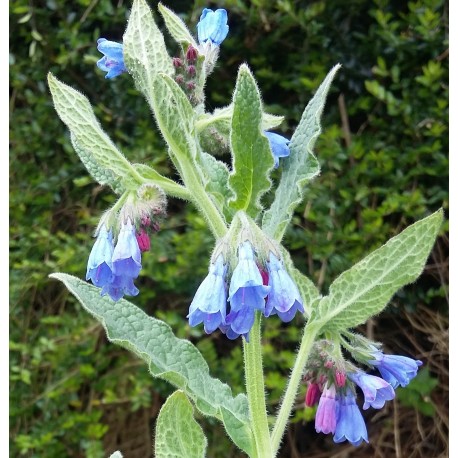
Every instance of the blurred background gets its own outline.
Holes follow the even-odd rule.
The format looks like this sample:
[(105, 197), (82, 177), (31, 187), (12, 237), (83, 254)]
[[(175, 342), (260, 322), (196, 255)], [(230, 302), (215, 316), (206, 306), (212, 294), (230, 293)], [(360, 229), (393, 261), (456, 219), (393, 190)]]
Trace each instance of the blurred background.
[[(97, 67), (97, 37), (121, 42), (131, 2), (123, 0), (12, 0), (10, 8), (10, 457), (106, 457), (119, 448), (126, 458), (151, 457), (154, 422), (162, 403), (174, 389), (149, 376), (145, 364), (122, 348), (109, 344), (100, 325), (86, 313), (60, 283), (47, 279), (50, 272), (63, 271), (83, 278), (93, 241), (92, 234), (102, 212), (115, 201), (111, 192), (93, 182), (72, 150), (67, 129), (54, 112), (46, 82), (47, 71), (88, 96), (103, 127), (130, 160), (151, 164), (159, 171), (173, 178), (174, 173), (147, 105), (126, 74), (109, 81)], [(257, 77), (267, 111), (286, 117), (278, 132), (290, 137), (304, 108), (330, 68), (339, 62), (343, 65), (331, 89), (324, 112), (323, 131), (314, 149), (323, 169), (307, 191), (305, 202), (299, 207), (284, 240), (296, 264), (325, 293), (331, 282), (343, 271), (415, 221), (442, 207), (448, 216), (448, 3), (441, 0), (408, 1), (388, 0), (222, 0), (218, 2), (164, 0), (165, 5), (181, 15), (193, 32), (203, 7), (228, 9), (230, 32), (221, 47), (220, 60), (207, 85), (207, 111), (230, 103), (238, 66), (247, 61)], [(385, 312), (357, 330), (385, 344), (385, 352), (410, 356), (425, 362), (416, 379), (380, 411), (364, 411), (371, 443), (355, 448), (348, 444), (333, 444), (332, 437), (314, 433), (314, 410), (304, 408), (305, 385), (300, 390), (291, 424), (282, 448), (280, 457), (447, 457), (448, 451), (448, 226), (445, 222), (421, 278), (395, 295)], [(192, 207), (171, 198), (167, 216), (144, 258), (144, 267), (137, 282), (141, 293), (132, 301), (153, 316), (168, 322), (178, 336), (192, 339), (208, 361), (213, 375), (230, 384), (235, 394), (243, 390), (241, 341), (231, 342), (217, 332), (209, 336), (189, 327), (185, 317), (193, 294), (206, 273), (213, 240), (202, 219)], [(299, 316), (288, 326), (272, 318), (265, 323), (265, 364), (270, 413), (276, 412), (303, 325)], [(218, 424), (211, 419), (200, 419), (209, 437), (208, 457), (241, 457)], [(155, 2), (149, 1), (160, 28), (164, 27)], [(175, 43), (166, 35), (171, 56), (179, 53)]]

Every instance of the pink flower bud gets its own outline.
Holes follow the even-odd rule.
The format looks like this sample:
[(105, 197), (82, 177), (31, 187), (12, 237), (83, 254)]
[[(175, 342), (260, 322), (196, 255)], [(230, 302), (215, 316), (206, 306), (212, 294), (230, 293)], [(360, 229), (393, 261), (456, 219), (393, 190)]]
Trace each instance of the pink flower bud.
[(346, 373), (342, 371), (338, 370), (336, 370), (335, 374), (335, 378), (336, 384), (338, 387), (342, 387), (345, 385), (346, 381)]
[(263, 282), (263, 285), (268, 285), (269, 281), (269, 277), (268, 273), (264, 270), (263, 269), (259, 269)]
[(183, 84), (184, 83), (184, 79), (182, 75), (178, 75), (175, 77), (175, 81), (179, 84)]
[(196, 67), (194, 65), (190, 65), (188, 66), (186, 72), (187, 70), (188, 75), (193, 76), (197, 75), (196, 74)]
[(144, 229), (140, 229), (140, 230), (141, 231), (136, 234), (136, 238), (140, 249), (142, 252), (149, 251), (150, 249), (150, 239), (147, 233)]
[(198, 54), (198, 50), (191, 45), (190, 45), (187, 50), (186, 55), (186, 60), (187, 60), (189, 64), (193, 64), (197, 60)]
[(175, 68), (179, 68), (183, 66), (183, 62), (182, 59), (178, 58), (179, 57), (175, 57), (172, 59), (173, 65)]
[(193, 91), (194, 90), (196, 86), (194, 82), (191, 81), (186, 84), (187, 88), (189, 91)]
[(305, 405), (309, 407), (312, 407), (317, 404), (320, 398), (321, 394), (320, 389), (318, 384), (314, 383), (310, 383), (308, 386), (305, 399)]

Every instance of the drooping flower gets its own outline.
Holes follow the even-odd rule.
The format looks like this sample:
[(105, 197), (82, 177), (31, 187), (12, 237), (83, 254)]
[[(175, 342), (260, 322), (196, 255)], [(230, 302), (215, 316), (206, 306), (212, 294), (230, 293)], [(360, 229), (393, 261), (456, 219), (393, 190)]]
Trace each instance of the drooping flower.
[(218, 9), (215, 11), (205, 8), (202, 12), (199, 22), (197, 25), (199, 43), (202, 45), (209, 41), (215, 45), (219, 46), (226, 37), (229, 30), (227, 23), (227, 11), (223, 9)]
[(149, 251), (151, 246), (151, 243), (150, 238), (146, 230), (145, 230), (142, 226), (138, 232), (137, 231), (136, 238), (141, 252)]
[(393, 387), (386, 381), (379, 377), (367, 374), (361, 370), (353, 373), (349, 373), (348, 375), (351, 380), (360, 387), (363, 392), (365, 399), (363, 409), (365, 410), (371, 407), (376, 409), (380, 409), (384, 406), (385, 402), (394, 399), (395, 395)]
[(315, 426), (316, 432), (322, 432), (326, 434), (335, 432), (338, 412), (338, 404), (336, 398), (336, 389), (333, 383), (331, 385), (325, 387), (321, 395), (315, 418)]
[(333, 439), (335, 443), (339, 443), (348, 440), (352, 445), (356, 446), (360, 445), (363, 440), (368, 443), (368, 438), (367, 431), (364, 419), (356, 403), (355, 397), (352, 391), (348, 389), (345, 395), (338, 396), (338, 414), (335, 432)]
[(207, 276), (200, 285), (191, 303), (188, 316), (190, 325), (195, 326), (203, 322), (205, 331), (208, 334), (212, 332), (225, 323), (227, 300), (225, 277), (227, 270), (227, 264), (224, 264), (224, 259), (222, 255), (219, 255), (215, 262), (210, 264), (209, 272)]
[(367, 362), (378, 369), (384, 380), (386, 380), (393, 388), (397, 388), (399, 385), (403, 387), (407, 386), (413, 378), (417, 375), (418, 367), (423, 364), (421, 361), (398, 355), (385, 355), (382, 351), (376, 350), (372, 353), (374, 359)]
[(114, 249), (112, 259), (112, 269), (114, 276), (111, 283), (104, 285), (101, 295), (109, 294), (112, 299), (116, 301), (120, 299), (123, 295), (129, 295), (133, 296), (138, 294), (139, 290), (134, 285), (133, 280), (138, 277), (141, 267), (141, 252), (136, 237), (135, 228), (130, 219), (131, 218), (127, 218), (126, 222), (123, 223), (119, 234), (116, 246)]
[(294, 317), (297, 311), (304, 313), (304, 309), (300, 295), (296, 285), (284, 267), (283, 263), (270, 251), (269, 260), (267, 267), (269, 276), (269, 280), (268, 284), (271, 288), (268, 296), (264, 314), (266, 317), (277, 313), (281, 320), (285, 322), (291, 321)]
[(311, 407), (312, 407), (317, 403), (318, 403), (320, 398), (321, 392), (318, 384), (316, 383), (309, 383), (306, 394), (305, 401), (306, 406)]
[(290, 151), (289, 146), (290, 140), (278, 134), (271, 132), (265, 131), (264, 133), (269, 141), (271, 150), (275, 161), (274, 168), (278, 168), (279, 164), (279, 158), (283, 157), (287, 157), (290, 155)]
[(240, 245), (238, 253), (238, 263), (232, 275), (229, 291), (229, 298), (231, 309), (226, 318), (226, 322), (232, 331), (239, 335), (248, 334), (254, 322), (255, 310), (263, 311), (265, 306), (265, 298), (270, 291), (270, 287), (263, 285), (263, 280), (260, 272), (255, 262), (253, 249), (249, 241), (246, 241)]
[(102, 70), (108, 72), (104, 77), (110, 79), (115, 77), (127, 71), (124, 64), (123, 53), (123, 45), (117, 42), (109, 41), (104, 38), (100, 38), (96, 41), (98, 42), (97, 48), (104, 56), (97, 62), (97, 66)]
[(86, 280), (90, 279), (95, 286), (102, 287), (111, 282), (113, 277), (112, 257), (114, 249), (112, 231), (106, 228), (105, 224), (103, 224), (100, 229), (95, 243), (92, 249), (88, 260), (87, 269)]

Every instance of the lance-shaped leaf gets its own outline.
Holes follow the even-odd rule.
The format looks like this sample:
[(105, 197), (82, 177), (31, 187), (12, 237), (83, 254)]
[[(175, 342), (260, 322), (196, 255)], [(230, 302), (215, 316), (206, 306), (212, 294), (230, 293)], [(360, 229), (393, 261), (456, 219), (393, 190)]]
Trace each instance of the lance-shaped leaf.
[(204, 458), (207, 445), (207, 441), (201, 427), (195, 420), (193, 416), (193, 407), (183, 391), (177, 391), (170, 395), (162, 407), (158, 416), (156, 425), (155, 444), (155, 458)]
[(174, 73), (172, 62), (166, 48), (163, 36), (155, 22), (151, 11), (145, 0), (134, 0), (126, 31), (123, 37), (123, 54), (126, 67), (132, 75), (136, 85), (140, 91), (144, 94), (150, 104), (153, 90), (154, 79), (158, 73), (164, 73), (170, 75)]
[(95, 116), (90, 103), (86, 97), (78, 91), (63, 83), (49, 73), (48, 82), (56, 110), (59, 116), (71, 131), (72, 142), (77, 153), (88, 170), (90, 174), (102, 184), (107, 184), (119, 191), (120, 187), (135, 189), (143, 181), (129, 162), (118, 149), (103, 130)]
[(324, 330), (344, 330), (363, 323), (372, 316), (381, 312), (396, 291), (405, 285), (414, 282), (422, 271), (435, 240), (443, 219), (443, 211), (439, 210), (425, 219), (421, 220), (410, 226), (397, 236), (391, 239), (383, 246), (375, 251), (341, 275), (331, 284), (328, 295), (321, 300), (317, 315), (317, 320), (324, 324)]
[(277, 240), (281, 240), (296, 207), (303, 199), (303, 191), (306, 184), (320, 172), (319, 164), (312, 151), (317, 138), (321, 131), (320, 119), (324, 106), (326, 97), (333, 79), (341, 65), (336, 65), (329, 73), (305, 109), (298, 126), (291, 139), (289, 146), (290, 156), (283, 159), (283, 167), (281, 179), (275, 193), (275, 197), (271, 206), (264, 214), (262, 225), (263, 229), (271, 236)]
[(101, 322), (105, 329), (109, 340), (130, 350), (146, 362), (152, 375), (167, 381), (185, 392), (188, 397), (194, 401), (197, 409), (205, 415), (216, 417), (222, 421), (229, 435), (235, 444), (250, 455), (253, 447), (253, 439), (248, 416), (248, 404), (246, 396), (242, 394), (233, 397), (229, 386), (210, 376), (208, 365), (196, 347), (188, 341), (175, 337), (171, 329), (166, 323), (148, 316), (139, 308), (124, 299), (115, 302), (106, 296), (100, 296), (100, 289), (75, 277), (62, 273), (55, 273), (50, 276), (62, 281), (88, 312)]
[(262, 132), (262, 106), (261, 97), (254, 78), (247, 66), (243, 63), (239, 70), (233, 100), (233, 110), (230, 140), (233, 157), (233, 170), (229, 178), (229, 184), (235, 195), (235, 199), (230, 201), (230, 206), (237, 210), (243, 210), (254, 219), (262, 209), (260, 202), (262, 195), (270, 189), (271, 185), (269, 174), (274, 165), (274, 161), (267, 137)]
[(191, 161), (195, 159), (197, 154), (194, 127), (195, 113), (187, 97), (175, 81), (165, 74), (159, 74), (155, 80), (152, 98), (153, 107), (158, 125), (171, 150), (178, 158), (179, 162), (186, 159)]
[(191, 45), (196, 49), (198, 45), (189, 31), (187, 27), (180, 17), (178, 16), (172, 11), (161, 3), (159, 3), (158, 8), (160, 12), (164, 19), (165, 24), (172, 37), (181, 45)]

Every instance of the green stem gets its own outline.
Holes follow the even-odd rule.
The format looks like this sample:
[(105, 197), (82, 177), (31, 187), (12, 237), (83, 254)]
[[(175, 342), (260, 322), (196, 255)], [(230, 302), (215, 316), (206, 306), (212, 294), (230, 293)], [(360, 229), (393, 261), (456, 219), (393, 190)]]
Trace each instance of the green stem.
[(304, 329), (304, 332), (301, 343), (282, 403), (276, 421), (271, 437), (273, 456), (277, 454), (284, 433), (287, 425), (302, 377), (304, 368), (306, 364), (316, 336), (321, 328), (312, 322), (308, 322)]
[(261, 329), (261, 316), (260, 312), (256, 312), (255, 321), (250, 333), (250, 342), (243, 341), (245, 369), (246, 386), (253, 432), (255, 439), (257, 453), (257, 457), (262, 458), (268, 458), (272, 457), (272, 451), (270, 441), (265, 398), (265, 391), (262, 360)]

